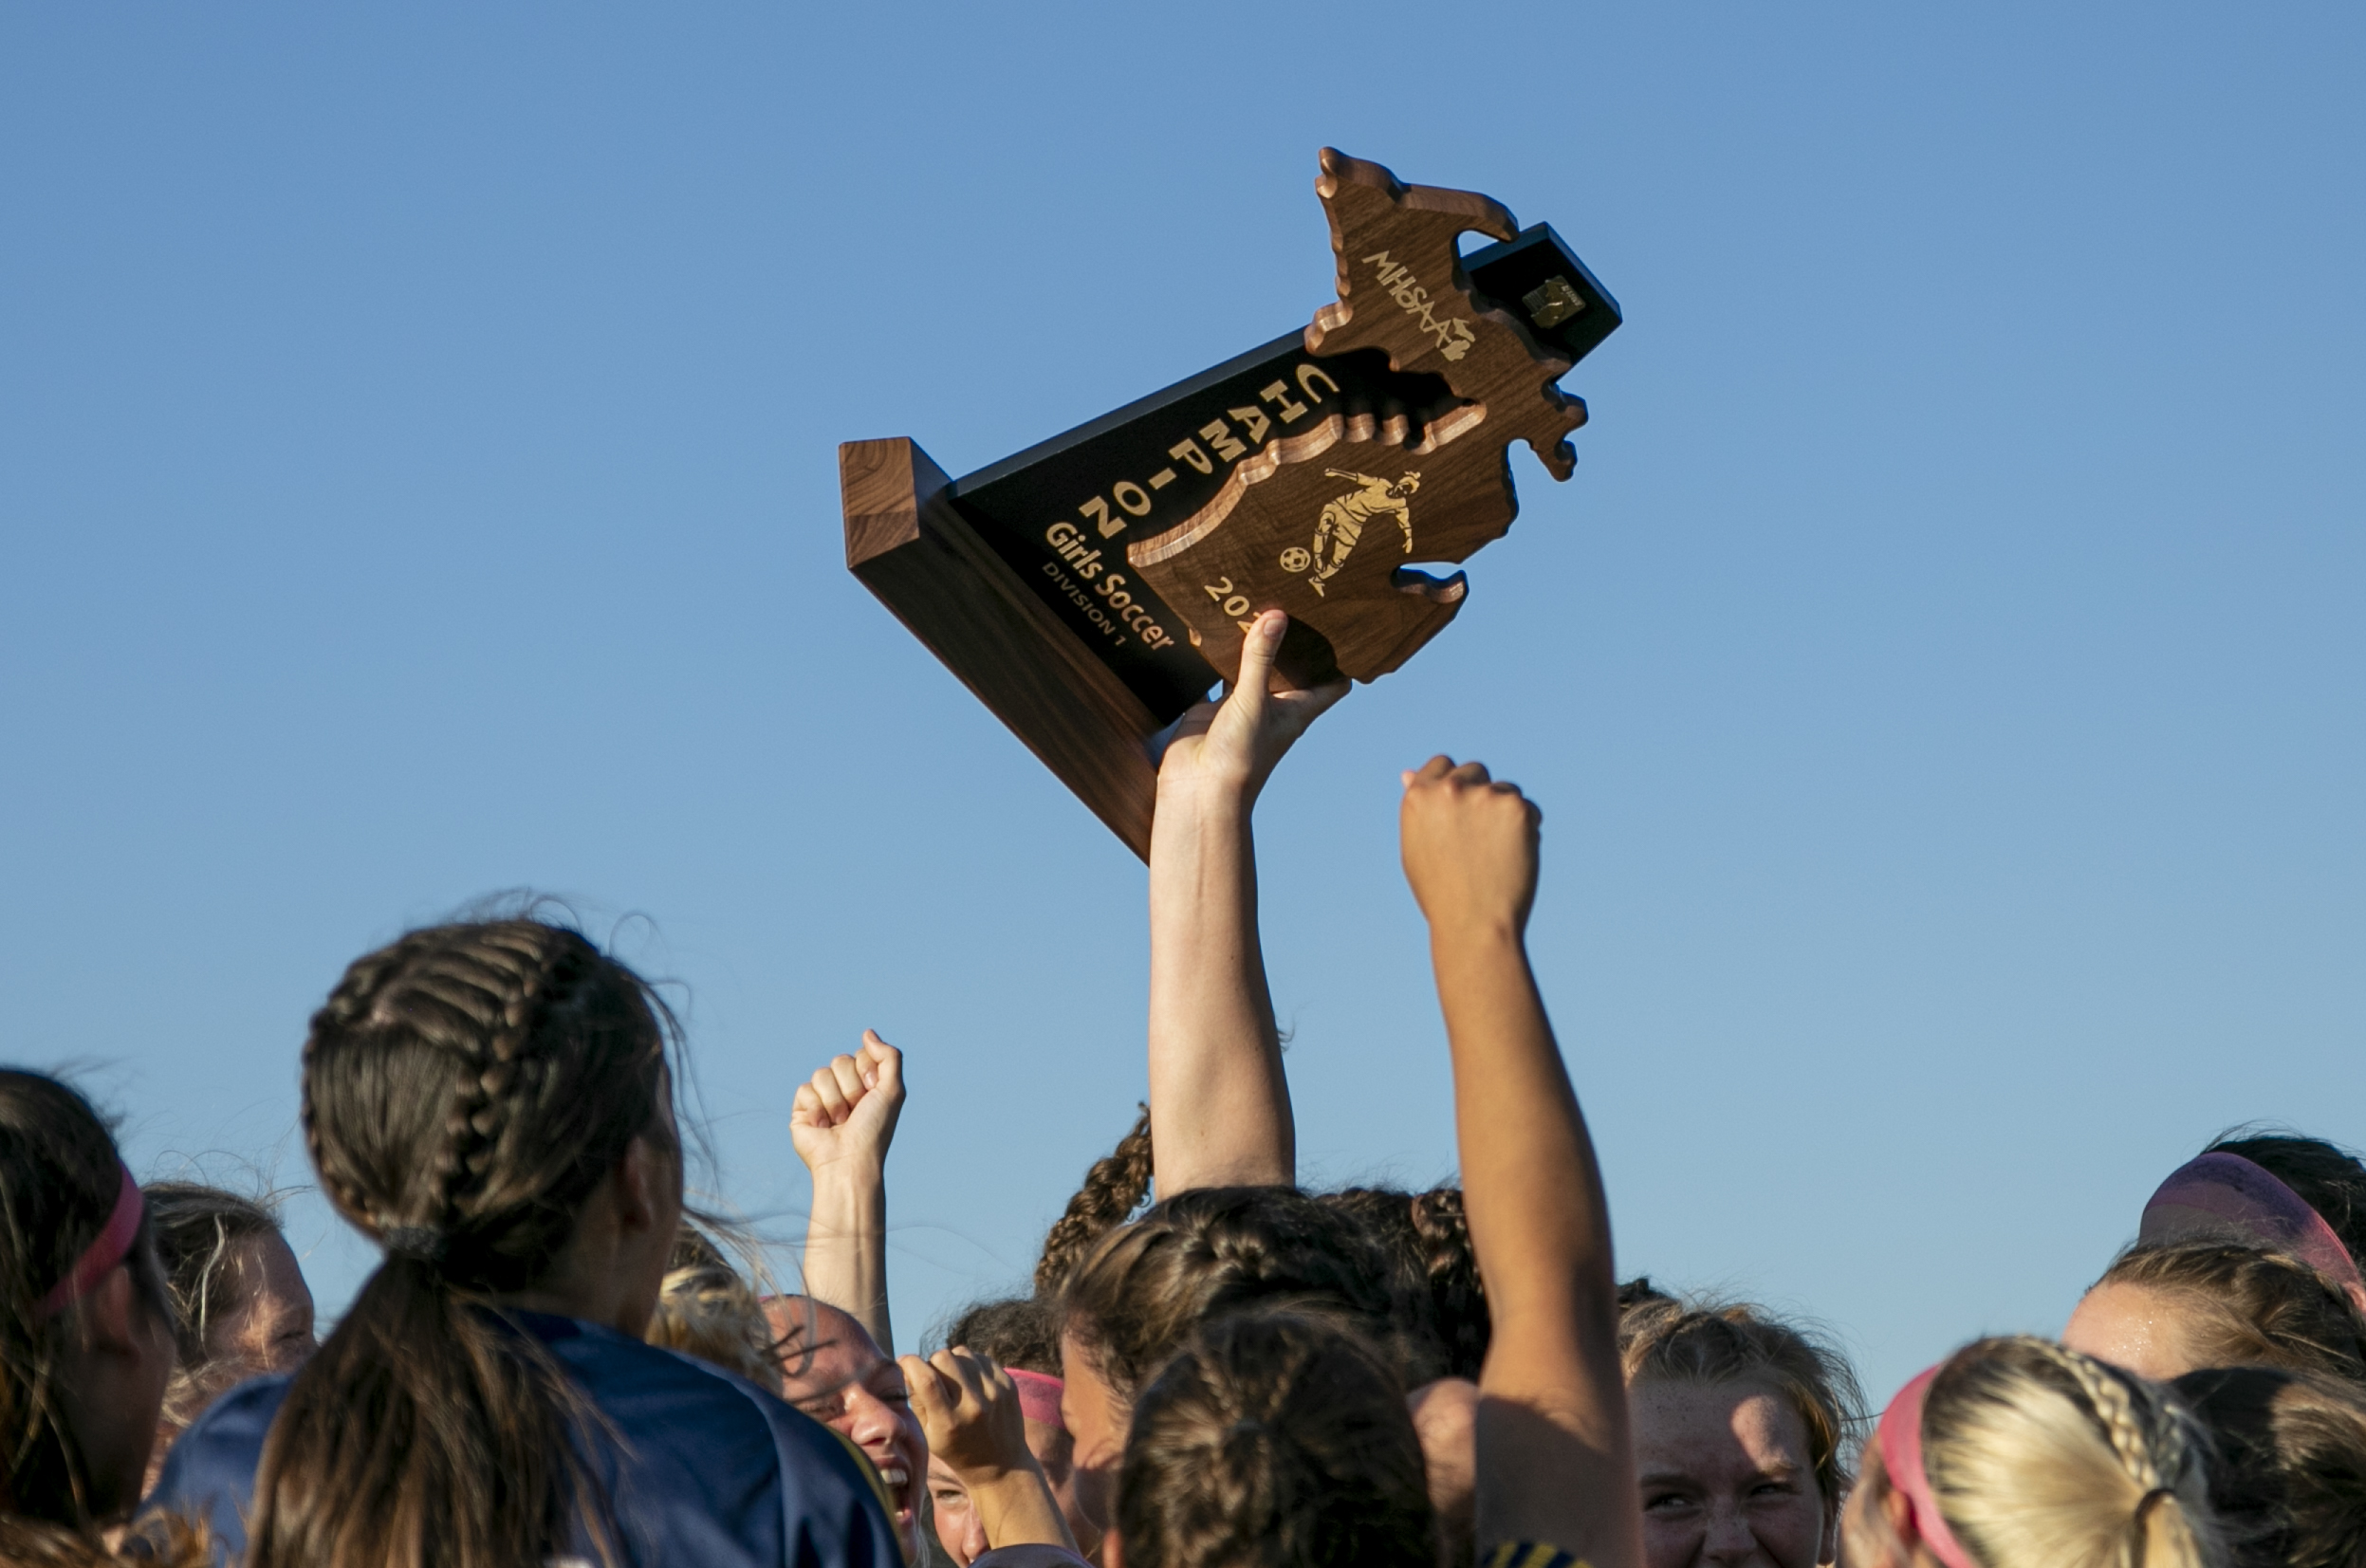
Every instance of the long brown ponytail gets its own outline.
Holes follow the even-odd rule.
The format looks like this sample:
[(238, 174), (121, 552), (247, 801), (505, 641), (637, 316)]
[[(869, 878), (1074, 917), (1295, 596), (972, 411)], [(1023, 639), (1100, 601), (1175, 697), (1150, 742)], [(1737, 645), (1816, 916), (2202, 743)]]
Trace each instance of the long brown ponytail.
[(554, 1266), (583, 1204), (638, 1135), (675, 1143), (665, 1114), (667, 1015), (641, 980), (573, 932), (528, 919), (419, 930), (356, 962), (313, 1021), (304, 1053), (303, 1126), (323, 1190), (346, 1218), (387, 1246), (388, 1255), (334, 1333), (297, 1376), (272, 1426), (256, 1484), (251, 1568), (511, 1567), (545, 1561), (584, 1541), (604, 1557), (616, 1546), (606, 1503), (576, 1456), (592, 1412), (547, 1352), (482, 1306), (487, 1296), (527, 1288)]

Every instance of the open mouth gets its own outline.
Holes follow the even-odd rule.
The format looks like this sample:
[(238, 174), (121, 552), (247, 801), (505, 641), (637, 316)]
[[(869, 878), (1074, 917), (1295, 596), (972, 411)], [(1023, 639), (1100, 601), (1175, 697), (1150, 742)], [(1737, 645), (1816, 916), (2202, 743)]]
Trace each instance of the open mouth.
[(879, 1477), (891, 1495), (896, 1523), (900, 1526), (910, 1522), (914, 1515), (914, 1505), (911, 1494), (911, 1478), (909, 1472), (899, 1465), (883, 1464), (878, 1467)]

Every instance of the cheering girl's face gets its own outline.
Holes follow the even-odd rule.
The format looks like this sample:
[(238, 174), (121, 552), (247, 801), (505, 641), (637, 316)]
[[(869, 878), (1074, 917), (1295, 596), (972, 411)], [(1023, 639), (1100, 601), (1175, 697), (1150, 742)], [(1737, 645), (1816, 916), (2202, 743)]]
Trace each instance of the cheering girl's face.
[(1833, 1559), (1837, 1521), (1818, 1484), (1805, 1424), (1791, 1402), (1766, 1382), (1747, 1379), (1720, 1383), (1646, 1381), (1631, 1386), (1629, 1393), (1648, 1568), (1811, 1568)]

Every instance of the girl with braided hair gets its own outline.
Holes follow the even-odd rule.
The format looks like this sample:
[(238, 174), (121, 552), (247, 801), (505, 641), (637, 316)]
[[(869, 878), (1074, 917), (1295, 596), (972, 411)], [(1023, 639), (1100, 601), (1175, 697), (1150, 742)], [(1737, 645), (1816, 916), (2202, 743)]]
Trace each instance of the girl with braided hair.
[(2325, 1140), (2264, 1129), (2238, 1127), (2213, 1140), (2201, 1154), (2171, 1175), (2147, 1202), (2137, 1245), (2161, 1245), (2205, 1240), (2226, 1241), (2287, 1252), (2311, 1264), (2366, 1307), (2366, 1165), (2355, 1154)]
[[(1588, 1134), (1527, 963), (1524, 934), (1537, 882), (1540, 813), (1514, 788), (1492, 781), (1483, 767), (1438, 758), (1404, 777), (1404, 868), (1425, 917), (1451, 1049), (1468, 1227), (1492, 1320), (1476, 1398), (1472, 1547), (1486, 1568), (1643, 1568), (1618, 1350), (1607, 1206)], [(1427, 1568), (1456, 1559), (1432, 1504), (1423, 1448), (1406, 1405), (1401, 1358), (1375, 1348), (1392, 1325), (1387, 1311), (1343, 1312), (1341, 1284), (1320, 1293), (1261, 1262), (1279, 1250), (1248, 1226), (1176, 1212), (1231, 1198), (1218, 1189), (1166, 1198), (1131, 1229), (1109, 1237), (1069, 1282), (1063, 1356), (1070, 1411), (1123, 1392), (1127, 1420), (1105, 1568)], [(1180, 1301), (1142, 1286), (1167, 1281), (1192, 1284)], [(1190, 1325), (1178, 1342), (1147, 1331), (1177, 1319)], [(1233, 1256), (1221, 1272), (1194, 1261), (1207, 1253)], [(1310, 1210), (1335, 1222), (1345, 1214), (1317, 1201)], [(1346, 1266), (1349, 1245), (1321, 1247)]]
[(2209, 1499), (2207, 1435), (2167, 1390), (2048, 1340), (2016, 1337), (1977, 1340), (1910, 1382), (1882, 1415), (1841, 1523), (1845, 1559), (1855, 1568), (2224, 1568), (2228, 1561)]
[(1151, 1114), (1146, 1104), (1139, 1106), (1137, 1119), (1113, 1149), (1090, 1167), (1083, 1181), (1047, 1234), (1032, 1279), (1038, 1299), (1054, 1301), (1070, 1275), (1104, 1234), (1122, 1226), (1148, 1197), (1152, 1186), (1154, 1155)]
[(669, 1266), (682, 1213), (682, 1151), (672, 1104), (668, 1014), (642, 980), (569, 929), (515, 918), (423, 929), (357, 961), (313, 1020), (303, 1056), (303, 1125), (323, 1192), (387, 1254), (342, 1320), (300, 1373), (245, 1383), (193, 1425), (170, 1455), (153, 1505), (208, 1522), (234, 1558), (255, 1568), (513, 1568), (560, 1561), (898, 1568), (893, 1533), (857, 1464), (830, 1434), (741, 1376), (642, 1341)]
[[(0, 1559), (9, 1563), (76, 1565), (114, 1562), (99, 1532), (137, 1503), (175, 1358), (174, 1319), (141, 1191), (122, 1164), (106, 1126), (80, 1094), (50, 1077), (0, 1068)], [(202, 1545), (184, 1538), (155, 1541), (155, 1558), (170, 1563), (205, 1561)]]
[(1470, 1245), (1460, 1187), (1447, 1184), (1418, 1193), (1392, 1187), (1355, 1187), (1321, 1194), (1321, 1200), (1359, 1218), (1388, 1255), (1420, 1318), (1406, 1328), (1419, 1338), (1430, 1359), (1429, 1377), (1476, 1380), (1489, 1338), (1485, 1292)]
[(1290, 1187), (1202, 1187), (1164, 1199), (1129, 1226), (1108, 1232), (1070, 1275), (1059, 1301), (1063, 1422), (1073, 1437), (1077, 1503), (1097, 1530), (1108, 1525), (1111, 1487), (1124, 1456), (1137, 1396), (1203, 1325), (1217, 1319), (1281, 1307), (1346, 1326), (1396, 1355), (1384, 1355), (1399, 1419), (1404, 1419), (1405, 1346), (1396, 1330), (1407, 1314), (1396, 1276), (1384, 1254), (1353, 1216)]
[(1322, 1194), (1321, 1201), (1357, 1217), (1386, 1254), (1397, 1275), (1402, 1308), (1399, 1333), (1410, 1345), (1407, 1401), (1422, 1450), (1428, 1493), (1452, 1562), (1470, 1560), (1474, 1504), (1477, 1384), (1489, 1338), (1488, 1307), (1458, 1186), (1443, 1185), (1419, 1193), (1390, 1187), (1358, 1187)]

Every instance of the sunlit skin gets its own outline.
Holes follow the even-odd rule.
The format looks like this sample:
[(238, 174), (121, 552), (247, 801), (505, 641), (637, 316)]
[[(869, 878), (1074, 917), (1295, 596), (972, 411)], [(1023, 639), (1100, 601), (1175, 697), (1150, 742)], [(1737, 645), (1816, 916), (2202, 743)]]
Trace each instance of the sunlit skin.
[(2177, 1301), (2172, 1297), (2136, 1284), (2111, 1282), (2092, 1288), (2076, 1307), (2061, 1338), (2065, 1346), (2149, 1379), (2164, 1382), (2201, 1368), (2201, 1361), (2188, 1346)]
[[(1099, 1561), (1100, 1527), (1084, 1516), (1077, 1501), (1078, 1473), (1074, 1463), (1075, 1444), (1064, 1425), (1027, 1419), (1024, 1421), (1028, 1448), (1041, 1466), (1066, 1524), (1087, 1560)], [(966, 1488), (942, 1460), (931, 1456), (928, 1478), (935, 1533), (959, 1568), (964, 1568), (987, 1549), (985, 1535)]]
[[(1062, 1346), (1063, 1387), (1062, 1408), (1063, 1422), (1073, 1441), (1073, 1483), (1063, 1502), (1063, 1513), (1074, 1511), (1098, 1534), (1108, 1537), (1113, 1498), (1131, 1411), (1101, 1377), (1097, 1363), (1073, 1336), (1063, 1334)], [(1110, 1560), (1104, 1548), (1103, 1562)]]
[(768, 1298), (764, 1306), (772, 1334), (780, 1344), (785, 1395), (790, 1403), (859, 1446), (878, 1467), (894, 1504), (894, 1527), (907, 1562), (919, 1562), (921, 1546), (917, 1500), (928, 1472), (928, 1452), (922, 1426), (912, 1410), (904, 1372), (851, 1316), (806, 1296)]
[(1754, 1379), (1710, 1384), (1650, 1381), (1632, 1386), (1629, 1396), (1648, 1568), (1812, 1568), (1834, 1559), (1836, 1520), (1816, 1482), (1806, 1427), (1796, 1408), (1771, 1386)]

